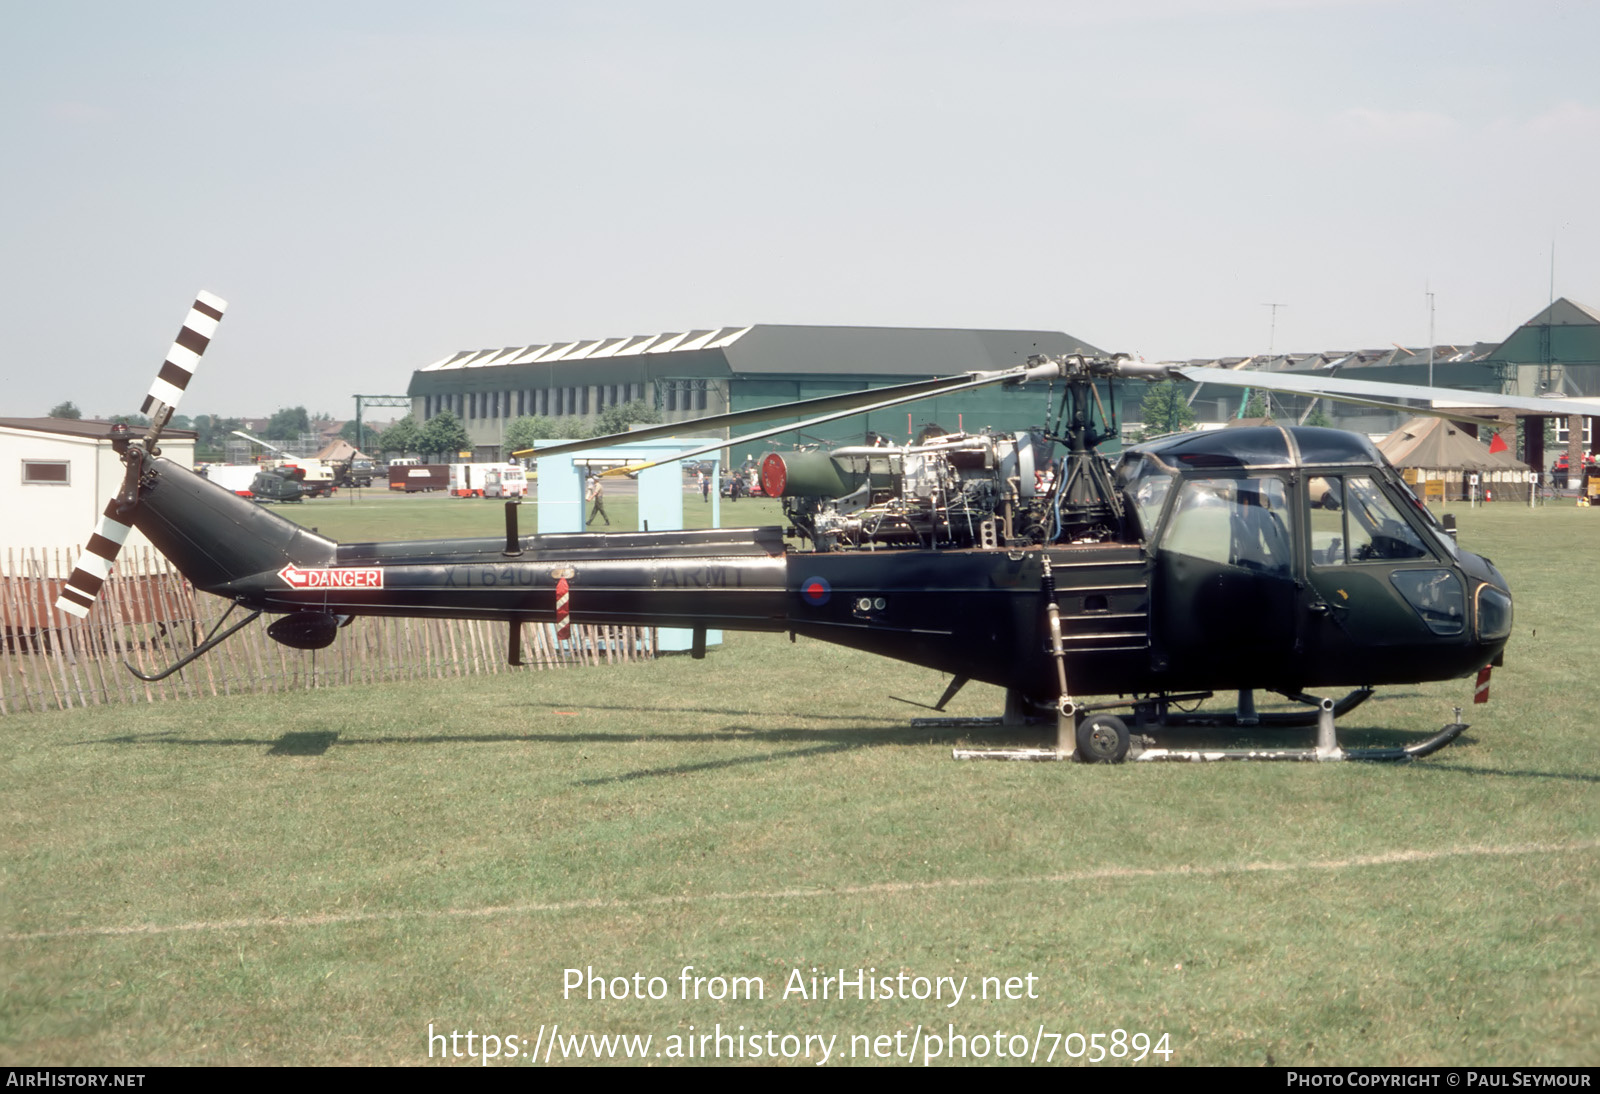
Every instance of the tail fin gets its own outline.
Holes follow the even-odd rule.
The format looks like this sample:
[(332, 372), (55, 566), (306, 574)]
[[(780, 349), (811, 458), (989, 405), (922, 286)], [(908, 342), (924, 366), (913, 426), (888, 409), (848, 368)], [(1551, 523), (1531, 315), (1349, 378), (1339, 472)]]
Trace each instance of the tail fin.
[[(156, 452), (159, 438), (178, 405), (227, 308), (226, 301), (202, 290), (197, 296), (142, 405), (141, 412), (150, 415), (150, 426), (142, 445), (144, 451)], [(57, 608), (81, 619), (87, 617), (123, 545), (134, 519), (137, 503), (134, 478), (127, 479), (122, 493), (108, 504), (97, 527), (56, 602)], [(126, 427), (114, 427), (112, 437), (119, 453), (124, 452), (129, 442)]]
[(228, 596), (230, 583), (263, 572), (274, 572), (289, 564), (322, 567), (334, 564), (336, 544), (163, 458), (149, 463), (141, 480), (140, 503), (134, 514), (133, 524), (199, 589)]

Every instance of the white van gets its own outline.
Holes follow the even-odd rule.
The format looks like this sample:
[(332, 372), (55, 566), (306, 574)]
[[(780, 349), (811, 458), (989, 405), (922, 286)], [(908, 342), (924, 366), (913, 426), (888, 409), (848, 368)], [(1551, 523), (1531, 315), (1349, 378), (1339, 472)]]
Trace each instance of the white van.
[(525, 470), (516, 463), (488, 465), (483, 474), (483, 497), (511, 498), (527, 497), (527, 480)]
[(508, 463), (459, 463), (450, 465), (450, 478), (449, 493), (455, 497), (523, 497), (527, 494), (526, 474), (519, 465)]

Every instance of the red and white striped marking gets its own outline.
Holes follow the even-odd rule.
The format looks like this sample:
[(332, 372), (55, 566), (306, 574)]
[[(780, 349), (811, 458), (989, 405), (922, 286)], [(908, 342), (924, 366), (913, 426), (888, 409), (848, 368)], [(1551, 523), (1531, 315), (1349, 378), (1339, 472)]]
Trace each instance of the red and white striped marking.
[(1482, 704), (1489, 702), (1489, 691), (1492, 666), (1485, 665), (1480, 671), (1477, 676), (1473, 703)]
[(112, 516), (117, 502), (113, 499), (107, 506), (95, 532), (90, 539), (56, 602), (56, 608), (80, 618), (86, 618), (105, 580), (109, 577), (111, 566), (131, 530), (130, 526)]
[(569, 586), (566, 578), (560, 578), (557, 583), (556, 590), (556, 609), (557, 637), (559, 641), (570, 640), (569, 596)]
[(141, 413), (147, 414), (157, 402), (176, 408), (222, 318), (227, 305), (222, 299), (202, 290), (198, 294), (183, 325), (141, 407)]

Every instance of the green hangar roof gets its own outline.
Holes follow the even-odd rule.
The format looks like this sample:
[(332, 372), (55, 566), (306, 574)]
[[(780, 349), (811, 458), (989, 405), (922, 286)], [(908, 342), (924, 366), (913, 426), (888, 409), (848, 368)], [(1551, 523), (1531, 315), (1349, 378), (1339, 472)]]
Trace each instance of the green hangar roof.
[(1600, 365), (1600, 310), (1561, 297), (1519, 327), (1492, 354), (1493, 359), (1510, 363), (1557, 363), (1581, 365)]
[(662, 378), (766, 378), (806, 376), (870, 379), (949, 375), (968, 371), (1000, 369), (1022, 364), (1030, 354), (1101, 353), (1096, 347), (1064, 333), (1044, 331), (772, 325), (757, 325), (459, 352), (414, 372), (408, 394), (420, 396), (444, 392), (533, 384), (538, 385), (643, 383)]

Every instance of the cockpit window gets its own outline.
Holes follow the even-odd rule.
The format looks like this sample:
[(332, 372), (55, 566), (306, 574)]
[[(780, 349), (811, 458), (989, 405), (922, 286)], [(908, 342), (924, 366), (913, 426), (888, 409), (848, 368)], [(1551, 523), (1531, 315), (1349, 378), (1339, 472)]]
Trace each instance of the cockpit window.
[(1123, 460), (1118, 469), (1119, 484), (1135, 507), (1143, 534), (1146, 538), (1152, 535), (1158, 522), (1175, 476), (1174, 470), (1147, 454), (1133, 454)]
[(1390, 484), (1391, 490), (1400, 490), (1402, 499), (1409, 504), (1411, 511), (1422, 517), (1426, 527), (1427, 538), (1431, 538), (1436, 548), (1442, 547), (1447, 555), (1453, 558), (1460, 558), (1460, 549), (1455, 540), (1442, 526), (1438, 519), (1425, 503), (1418, 498), (1414, 490), (1391, 468), (1386, 468), (1383, 478)]
[(1433, 557), (1418, 533), (1410, 526), (1372, 478), (1364, 475), (1312, 476), (1308, 482), (1308, 519), (1312, 565), (1327, 566), (1374, 561), (1402, 560)]
[(1183, 483), (1163, 546), (1168, 551), (1252, 571), (1286, 575), (1291, 571), (1291, 543), (1287, 523), (1288, 506), (1284, 481), (1274, 475), (1235, 478), (1193, 479)]

